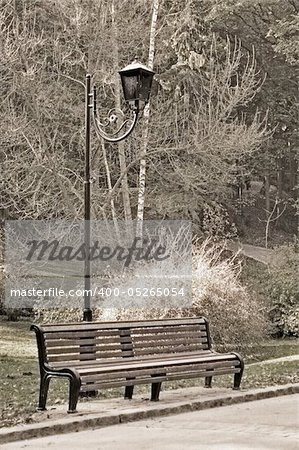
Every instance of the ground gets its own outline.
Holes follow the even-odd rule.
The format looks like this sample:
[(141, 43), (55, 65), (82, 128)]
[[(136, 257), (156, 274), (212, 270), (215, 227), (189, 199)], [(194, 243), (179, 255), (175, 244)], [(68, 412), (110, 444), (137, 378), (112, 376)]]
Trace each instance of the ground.
[(283, 397), (276, 397), (269, 399), (193, 412), (117, 425), (104, 428), (35, 439), (3, 445), (1, 450), (18, 450), (30, 448), (30, 450), (42, 450), (46, 449), (57, 450), (69, 448), (77, 450), (87, 447), (93, 450), (155, 450), (195, 450), (206, 449), (237, 450), (241, 449), (268, 450), (297, 449), (298, 437), (297, 429), (298, 419), (299, 393)]

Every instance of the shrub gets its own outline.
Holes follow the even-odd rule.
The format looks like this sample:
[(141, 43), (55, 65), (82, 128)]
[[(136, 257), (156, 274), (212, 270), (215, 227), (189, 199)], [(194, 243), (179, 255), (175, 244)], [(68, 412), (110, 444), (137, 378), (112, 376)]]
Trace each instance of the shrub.
[(227, 347), (231, 344), (235, 346), (256, 342), (265, 336), (268, 330), (267, 322), (265, 318), (265, 307), (249, 296), (247, 291), (240, 283), (238, 278), (241, 268), (235, 257), (231, 258), (224, 258), (224, 247), (220, 248), (208, 240), (201, 247), (195, 246), (193, 260), (193, 284), (192, 307), (183, 309), (127, 310), (118, 311), (116, 318), (121, 319), (144, 319), (195, 316), (205, 316), (210, 320), (211, 332), (215, 343)]
[[(231, 345), (235, 347), (256, 342), (264, 337), (268, 331), (265, 316), (265, 306), (250, 296), (245, 288), (240, 284), (239, 277), (241, 266), (235, 257), (228, 258), (224, 256), (225, 247), (219, 247), (208, 239), (203, 245), (194, 245), (193, 258), (192, 291), (192, 306), (187, 308), (173, 308), (169, 307), (152, 309), (112, 309), (95, 310), (93, 316), (95, 320), (130, 320), (178, 317), (191, 317), (206, 316), (210, 322), (212, 336), (216, 344), (226, 347)], [(37, 308), (37, 318), (46, 322), (67, 321), (82, 320), (82, 312), (77, 309), (67, 310), (63, 309), (41, 310)]]
[(210, 239), (216, 241), (220, 239), (229, 239), (236, 238), (237, 232), (236, 225), (232, 222), (230, 218), (227, 210), (222, 206), (218, 204), (209, 204), (205, 203), (203, 210), (203, 219), (202, 228), (206, 236)]
[(78, 322), (82, 320), (83, 313), (82, 310), (75, 308), (47, 308), (49, 309), (38, 307), (34, 307), (33, 312), (34, 310), (34, 320), (38, 322), (47, 323), (65, 323)]
[(241, 266), (235, 256), (230, 258), (223, 258), (223, 252), (224, 248), (220, 248), (214, 245), (210, 246), (206, 243), (194, 252), (193, 295), (193, 301), (194, 309), (199, 313), (206, 316), (210, 320), (212, 332), (215, 342), (227, 346), (231, 344), (235, 345), (252, 343), (257, 341), (264, 337), (267, 331), (267, 325), (265, 317), (265, 307), (248, 294), (247, 289), (240, 284), (239, 277)]
[(269, 314), (274, 326), (274, 333), (279, 336), (294, 336), (298, 337), (299, 333), (299, 302), (298, 279), (298, 267), (299, 253), (297, 243), (279, 247), (274, 250), (274, 257), (269, 268), (269, 277), (266, 289), (270, 302)]

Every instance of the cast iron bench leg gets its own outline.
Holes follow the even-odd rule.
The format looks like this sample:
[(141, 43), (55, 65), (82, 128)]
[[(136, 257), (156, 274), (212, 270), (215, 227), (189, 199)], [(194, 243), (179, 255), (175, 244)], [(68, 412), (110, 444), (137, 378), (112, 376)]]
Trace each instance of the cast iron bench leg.
[(207, 388), (211, 388), (212, 380), (212, 376), (208, 376), (210, 377), (205, 377), (205, 386), (203, 387)]
[(240, 372), (235, 374), (234, 377), (234, 381), (233, 388), (234, 390), (238, 390), (240, 389), (240, 385), (243, 373), (243, 369), (242, 368)]
[[(156, 383), (152, 383), (151, 386), (151, 401), (159, 401), (159, 396), (161, 389), (162, 382), (158, 382)], [(152, 378), (157, 377), (162, 376), (160, 375), (162, 374), (157, 374), (155, 375), (151, 375)], [(164, 374), (161, 375), (165, 375), (166, 374)]]
[(233, 390), (239, 390), (240, 388), (240, 384), (241, 382), (244, 369), (244, 362), (242, 357), (237, 353), (233, 352), (236, 355), (240, 362), (240, 372), (235, 374), (234, 377)]
[(41, 376), (40, 383), (39, 403), (39, 404), (37, 409), (41, 411), (46, 410), (46, 404), (48, 392), (49, 384), (50, 380), (50, 376), (47, 375), (47, 374), (43, 374), (45, 375)]
[(76, 408), (79, 396), (81, 384), (81, 382), (80, 378), (76, 376), (71, 376), (73, 377), (70, 377), (69, 399), (69, 406), (68, 413), (77, 413)]
[[(126, 399), (132, 399), (133, 395), (134, 387), (134, 385), (130, 386), (126, 386), (125, 388), (125, 392), (124, 397)], [(129, 380), (132, 378), (127, 378), (127, 380)], [(134, 379), (133, 377), (132, 379)]]

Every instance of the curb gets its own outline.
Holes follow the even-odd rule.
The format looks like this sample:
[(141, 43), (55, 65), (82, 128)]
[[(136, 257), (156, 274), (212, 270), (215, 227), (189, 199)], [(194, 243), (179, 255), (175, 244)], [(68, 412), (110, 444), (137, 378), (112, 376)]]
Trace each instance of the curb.
[(107, 415), (94, 414), (87, 417), (74, 417), (60, 420), (56, 420), (51, 423), (39, 423), (24, 425), (20, 425), (13, 427), (0, 429), (0, 444), (8, 443), (22, 440), (81, 431), (88, 429), (101, 428), (117, 424), (141, 420), (156, 417), (195, 411), (241, 403), (281, 396), (299, 393), (299, 383), (297, 384), (290, 384), (267, 388), (257, 389), (236, 393), (232, 396), (220, 395), (216, 398), (205, 400), (199, 400), (180, 402), (176, 404), (163, 406), (162, 402), (145, 410), (137, 409), (121, 413), (108, 412)]

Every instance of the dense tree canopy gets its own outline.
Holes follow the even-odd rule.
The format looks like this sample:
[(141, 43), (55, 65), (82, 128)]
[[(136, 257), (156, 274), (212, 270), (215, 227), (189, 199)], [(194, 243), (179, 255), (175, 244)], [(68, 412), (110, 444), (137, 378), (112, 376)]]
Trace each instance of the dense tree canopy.
[[(295, 197), (296, 151), (296, 90), (295, 65), (298, 60), (298, 48), (295, 44), (296, 25), (298, 21), (298, 1), (218, 0), (160, 0), (155, 38), (154, 67), (156, 72), (147, 135), (145, 217), (189, 217), (202, 228), (206, 211), (218, 211), (235, 206), (231, 198), (236, 179), (244, 172), (257, 179), (268, 176), (278, 187), (281, 196)], [(0, 69), (1, 73), (0, 144), (3, 175), (1, 185), (1, 207), (7, 218), (83, 217), (84, 101), (84, 76), (89, 71), (98, 84), (102, 113), (120, 102), (120, 90), (116, 74), (118, 69), (137, 57), (144, 62), (148, 61), (153, 1), (147, 0), (114, 2), (101, 0), (23, 0), (19, 2), (1, 0)], [(139, 198), (137, 194), (139, 164), (145, 136), (142, 132), (145, 122), (143, 117), (134, 135), (121, 146), (109, 145), (93, 140), (92, 174), (93, 178), (93, 217), (135, 217)]]

